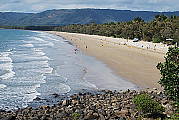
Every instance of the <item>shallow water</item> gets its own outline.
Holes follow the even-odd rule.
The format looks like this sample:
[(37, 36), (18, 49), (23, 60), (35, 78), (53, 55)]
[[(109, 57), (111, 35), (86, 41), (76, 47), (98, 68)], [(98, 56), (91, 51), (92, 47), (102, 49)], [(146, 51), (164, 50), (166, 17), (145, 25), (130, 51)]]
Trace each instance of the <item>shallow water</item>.
[(136, 89), (136, 86), (115, 75), (106, 65), (92, 57), (86, 56), (81, 52), (79, 50), (76, 54), (74, 50), (76, 48), (70, 44), (60, 37), (50, 34), (42, 32), (29, 31), (17, 30), (0, 30), (0, 109), (15, 109), (19, 108), (26, 107), (38, 96), (45, 99), (51, 99), (51, 94), (56, 93), (62, 95), (70, 95), (84, 90), (89, 91), (95, 91), (99, 89), (123, 90), (130, 89)]

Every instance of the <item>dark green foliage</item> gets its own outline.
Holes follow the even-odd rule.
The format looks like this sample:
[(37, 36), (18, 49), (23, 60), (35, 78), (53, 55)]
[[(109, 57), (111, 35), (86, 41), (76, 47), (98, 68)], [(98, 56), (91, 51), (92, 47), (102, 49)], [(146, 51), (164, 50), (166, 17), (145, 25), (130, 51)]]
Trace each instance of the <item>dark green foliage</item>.
[(152, 39), (152, 42), (155, 43), (159, 43), (163, 41), (161, 36), (159, 35), (154, 35)]
[(163, 15), (156, 15), (155, 18), (157, 21), (165, 21), (167, 18), (167, 16)]
[(140, 17), (138, 17), (133, 19), (135, 20), (133, 21), (138, 22), (144, 22), (144, 20)]
[(137, 95), (133, 100), (134, 103), (139, 111), (140, 111), (144, 114), (157, 115), (162, 113), (163, 111), (164, 113), (164, 109), (163, 106), (159, 103), (152, 99), (151, 98), (148, 94), (139, 94), (141, 95)]
[[(166, 43), (170, 44), (174, 44), (177, 42), (179, 42), (179, 31), (178, 33), (179, 27), (179, 17), (172, 17), (172, 18), (162, 15), (158, 15), (153, 21), (149, 22), (145, 22), (139, 17), (138, 17), (131, 21), (127, 22), (121, 22), (113, 23), (115, 22), (103, 24), (96, 24), (78, 25), (77, 24), (73, 25), (63, 26), (57, 27), (56, 26), (54, 30), (59, 31), (77, 33), (90, 34), (106, 36), (111, 37), (120, 37), (128, 39), (128, 38), (131, 39), (138, 38), (145, 41), (152, 41), (155, 43), (163, 42)], [(174, 40), (172, 41), (166, 42), (165, 40), (170, 38)]]
[(170, 47), (166, 55), (168, 55), (165, 58), (165, 62), (161, 63), (158, 64), (157, 67), (159, 69), (162, 76), (159, 82), (164, 88), (166, 95), (168, 95), (171, 99), (177, 101), (175, 102), (179, 102), (179, 48), (175, 46), (176, 47)]
[(72, 116), (73, 120), (78, 120), (81, 115), (78, 113), (73, 113)]

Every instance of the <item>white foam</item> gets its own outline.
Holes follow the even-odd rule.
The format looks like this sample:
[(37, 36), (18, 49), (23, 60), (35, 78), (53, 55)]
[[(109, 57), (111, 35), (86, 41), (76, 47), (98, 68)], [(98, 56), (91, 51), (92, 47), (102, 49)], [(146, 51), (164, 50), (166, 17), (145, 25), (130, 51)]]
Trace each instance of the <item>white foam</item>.
[(0, 89), (6, 88), (7, 86), (3, 84), (0, 84)]
[(13, 70), (13, 66), (12, 59), (8, 56), (13, 53), (9, 52), (4, 52), (0, 54), (0, 61), (4, 62), (6, 63), (1, 63), (0, 66), (0, 70), (6, 71), (6, 73), (0, 76), (0, 79), (7, 79), (12, 78), (15, 74), (15, 72)]
[(33, 40), (35, 39), (36, 41), (45, 42), (47, 42), (41, 38), (37, 37), (31, 37), (32, 41)]
[(12, 70), (10, 71), (9, 72), (5, 74), (0, 76), (0, 78), (5, 80), (11, 78), (15, 75), (15, 71), (14, 73)]
[(13, 50), (14, 49), (8, 49), (10, 50), (6, 50), (9, 52)]
[(52, 46), (53, 48), (54, 44), (52, 42), (46, 41), (44, 39), (36, 37), (31, 38), (39, 41), (43, 44), (39, 44), (39, 46), (45, 46), (43, 45), (48, 46)]
[(46, 92), (45, 94), (52, 94), (54, 91), (61, 94), (70, 92), (71, 90), (70, 86), (67, 85), (62, 83), (53, 83), (48, 87), (44, 89), (46, 89), (45, 93)]
[(37, 52), (41, 52), (42, 50), (42, 48), (33, 48), (32, 47), (33, 51)]
[(33, 50), (35, 53), (36, 54), (40, 56), (44, 56), (45, 54), (42, 50), (42, 49), (37, 48), (33, 48)]
[(19, 46), (26, 47), (34, 47), (34, 45), (29, 43), (30, 44), (25, 44)]
[(53, 68), (49, 67), (48, 68), (44, 68), (42, 69), (43, 73), (49, 74), (53, 72)]
[(44, 39), (37, 37), (30, 37), (31, 40), (25, 41), (24, 39), (23, 42), (30, 44), (35, 44), (40, 47), (43, 46), (49, 46), (53, 47), (55, 45), (53, 43), (48, 40), (46, 41), (45, 39), (47, 38), (42, 38)]
[(55, 71), (54, 75), (62, 78), (66, 81), (64, 82), (67, 82), (68, 78), (61, 75), (60, 75)]
[(3, 52), (1, 53), (0, 54), (0, 61), (5, 62), (12, 62), (12, 59), (8, 56), (12, 54), (12, 52)]
[(36, 69), (35, 72), (38, 72), (44, 74), (48, 74), (52, 73), (53, 69), (54, 68), (48, 67), (46, 68)]
[(48, 61), (40, 61), (40, 63), (39, 64), (44, 67), (49, 67)]
[(28, 61), (35, 61), (33, 60), (38, 61), (36, 60), (41, 61), (53, 60), (46, 56), (21, 56), (24, 58), (21, 60)]
[(71, 91), (71, 88), (67, 85), (61, 83), (60, 85), (59, 83), (60, 92), (63, 93), (67, 93)]
[(57, 37), (51, 34), (48, 33), (46, 34), (41, 35), (42, 38), (47, 39), (53, 41), (60, 41), (59, 37)]
[(12, 63), (2, 63), (4, 64), (0, 64), (0, 70), (4, 70), (5, 71), (6, 70), (7, 71), (12, 69)]

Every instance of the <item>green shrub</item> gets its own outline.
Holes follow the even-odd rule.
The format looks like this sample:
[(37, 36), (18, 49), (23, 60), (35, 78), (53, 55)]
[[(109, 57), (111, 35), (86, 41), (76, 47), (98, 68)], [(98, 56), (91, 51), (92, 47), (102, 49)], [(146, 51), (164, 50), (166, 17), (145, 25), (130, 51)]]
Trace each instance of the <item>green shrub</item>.
[(155, 43), (159, 43), (163, 41), (162, 38), (158, 36), (154, 36), (152, 39), (152, 42)]
[(157, 67), (160, 71), (162, 77), (161, 78), (159, 82), (162, 86), (163, 88), (164, 86), (164, 91), (167, 96), (173, 100), (177, 102), (179, 102), (179, 48), (177, 47), (170, 47), (167, 53), (167, 56), (165, 58), (165, 62), (163, 63), (159, 63), (157, 66)]
[(164, 107), (160, 104), (154, 100), (147, 94), (142, 94), (135, 96), (135, 98), (133, 100), (133, 101), (136, 106), (138, 110), (144, 114), (149, 114), (153, 115), (162, 114), (160, 113), (164, 112)]
[(74, 120), (78, 120), (80, 116), (80, 114), (78, 113), (73, 113), (72, 115), (72, 119)]

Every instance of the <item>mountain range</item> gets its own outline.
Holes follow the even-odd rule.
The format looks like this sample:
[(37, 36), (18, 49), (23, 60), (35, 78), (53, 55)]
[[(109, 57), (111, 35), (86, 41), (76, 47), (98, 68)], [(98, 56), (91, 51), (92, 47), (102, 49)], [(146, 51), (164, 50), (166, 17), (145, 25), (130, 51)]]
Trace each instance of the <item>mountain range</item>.
[(179, 11), (171, 12), (162, 12), (142, 11), (138, 11), (124, 10), (104, 9), (61, 9), (57, 10), (56, 9), (52, 10), (48, 10), (43, 12), (37, 13), (27, 13), (7, 12), (0, 12), (0, 26), (34, 26), (38, 25), (42, 26), (43, 25), (54, 26), (61, 25), (78, 24), (82, 24), (95, 23), (100, 24), (110, 22), (114, 22), (129, 21), (137, 17), (141, 17), (144, 21), (149, 21), (153, 19), (155, 15), (162, 14), (169, 16), (174, 15), (179, 16)]

